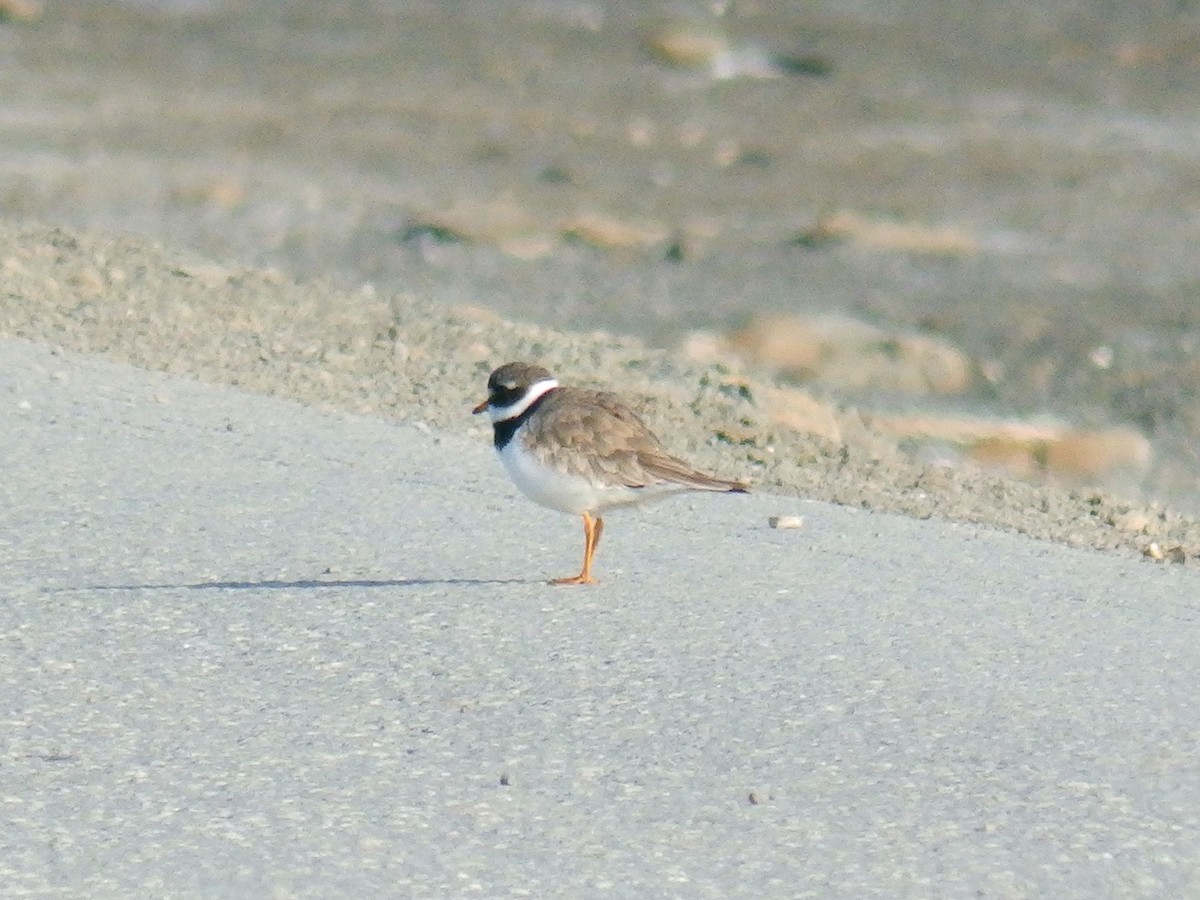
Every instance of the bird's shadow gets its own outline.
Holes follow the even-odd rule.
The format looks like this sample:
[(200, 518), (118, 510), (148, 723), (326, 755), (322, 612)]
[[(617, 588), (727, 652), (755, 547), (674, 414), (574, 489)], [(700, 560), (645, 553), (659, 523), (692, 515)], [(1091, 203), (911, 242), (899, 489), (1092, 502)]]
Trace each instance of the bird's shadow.
[(537, 580), (514, 578), (408, 578), (386, 579), (333, 579), (325, 580), (313, 578), (294, 580), (233, 580), (191, 583), (109, 584), (101, 584), (58, 589), (52, 592), (81, 591), (136, 591), (159, 590), (231, 591), (244, 590), (303, 590), (324, 588), (343, 589), (385, 589), (439, 586), (477, 586), (523, 584), (538, 584)]

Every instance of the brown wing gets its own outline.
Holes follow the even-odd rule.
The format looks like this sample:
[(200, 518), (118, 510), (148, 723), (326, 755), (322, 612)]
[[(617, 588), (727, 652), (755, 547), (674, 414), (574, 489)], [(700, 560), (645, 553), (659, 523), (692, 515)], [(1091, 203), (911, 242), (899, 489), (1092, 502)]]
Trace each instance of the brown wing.
[(556, 465), (580, 475), (616, 482), (632, 488), (664, 481), (704, 490), (745, 490), (742, 485), (717, 479), (697, 471), (666, 452), (660, 441), (633, 411), (611, 393), (564, 388), (549, 394), (537, 414), (529, 422), (529, 441), (537, 444)]
[(661, 453), (654, 455), (644, 455), (638, 458), (643, 470), (660, 480), (681, 484), (699, 490), (747, 492), (749, 487), (742, 483), (720, 479), (697, 470), (678, 458)]

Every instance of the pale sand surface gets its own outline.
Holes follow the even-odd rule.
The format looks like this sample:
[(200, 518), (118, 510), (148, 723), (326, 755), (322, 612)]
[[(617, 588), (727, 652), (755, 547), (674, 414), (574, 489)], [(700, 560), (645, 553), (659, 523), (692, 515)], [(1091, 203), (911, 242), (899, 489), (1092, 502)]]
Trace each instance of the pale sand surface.
[[(1198, 497), (1197, 97), (1196, 4), (733, 4), (717, 26), (724, 39), (828, 56), (829, 76), (717, 80), (650, 59), (644, 40), (663, 20), (710, 27), (712, 4), (507, 2), (267, 4), (188, 2), (51, 4), (33, 21), (0, 23), (0, 603), (2, 885), (15, 896), (107, 896), (1188, 896), (1200, 890), (1196, 746)], [(758, 488), (750, 497), (698, 497), (611, 519), (597, 563), (598, 589), (562, 592), (541, 583), (578, 565), (579, 525), (518, 498), (490, 454), (487, 425), (467, 415), (494, 364), (535, 358), (567, 380), (622, 390), (678, 453)], [(953, 342), (988, 376), (955, 399), (861, 395), (816, 386), (839, 436), (823, 439), (771, 424), (767, 372), (694, 363), (665, 350), (695, 326), (721, 330), (759, 312), (844, 315)], [(853, 408), (883, 413), (981, 415), (1139, 429), (1156, 452), (1134, 482), (1073, 490), (914, 461)], [(447, 242), (414, 224), (463, 210), (474, 226), (501, 212), (534, 220), (536, 243), (582, 213), (670, 231), (680, 254), (656, 244), (620, 253), (556, 238), (545, 255), (521, 259), (505, 233)], [(966, 249), (931, 254), (854, 240), (807, 248), (794, 238), (842, 209), (865, 222), (958, 235)], [(768, 530), (774, 515), (803, 516), (800, 530)], [(1148, 563), (1153, 546), (1188, 564)]]
[[(551, 588), (541, 580), (577, 563), (578, 524), (518, 499), (482, 438), (336, 413), (4, 338), (1, 342), (0, 614), (2, 735), (0, 872), (6, 896), (347, 897), (1192, 896), (1200, 885), (1200, 780), (1195, 751), (1200, 691), (1200, 577), (1194, 570), (1039, 542), (985, 528), (875, 513), (765, 493), (680, 499), (610, 519), (593, 588)], [(802, 514), (800, 530), (769, 530), (768, 515)]]

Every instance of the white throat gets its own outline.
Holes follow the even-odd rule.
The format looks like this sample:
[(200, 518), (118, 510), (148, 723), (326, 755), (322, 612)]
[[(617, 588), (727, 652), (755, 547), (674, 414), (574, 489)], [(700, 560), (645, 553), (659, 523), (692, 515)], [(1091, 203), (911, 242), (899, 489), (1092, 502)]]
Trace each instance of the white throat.
[(501, 407), (495, 407), (489, 403), (487, 411), (492, 423), (513, 419), (522, 415), (532, 404), (549, 391), (560, 386), (556, 379), (551, 378), (539, 381), (533, 384), (519, 400), (507, 406)]

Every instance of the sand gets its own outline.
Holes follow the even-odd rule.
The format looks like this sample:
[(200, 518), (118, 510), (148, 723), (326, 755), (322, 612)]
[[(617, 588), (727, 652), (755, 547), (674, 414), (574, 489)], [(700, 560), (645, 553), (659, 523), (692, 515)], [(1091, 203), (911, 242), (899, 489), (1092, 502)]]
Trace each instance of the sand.
[[(968, 526), (878, 513), (767, 493), (692, 496), (609, 516), (592, 586), (563, 588), (545, 581), (577, 566), (582, 542), (578, 522), (519, 498), (485, 439), (307, 406), (9, 338), (0, 340), (0, 459), (0, 682), (4, 683), (0, 786), (7, 818), (0, 854), (5, 893), (14, 896), (595, 897), (1175, 896), (1189, 895), (1200, 870), (1195, 730), (1200, 684), (1200, 572)], [(800, 529), (770, 529), (770, 517), (799, 515)]]
[(388, 294), (369, 287), (352, 294), (314, 281), (297, 285), (278, 273), (216, 263), (172, 252), (141, 240), (108, 238), (49, 227), (0, 225), (6, 291), (0, 299), (0, 332), (122, 362), (296, 400), (325, 409), (365, 413), (487, 439), (486, 425), (469, 415), (493, 366), (511, 359), (536, 359), (575, 384), (601, 384), (627, 394), (674, 450), (723, 475), (748, 479), (761, 489), (911, 516), (981, 524), (1070, 545), (1141, 554), (1153, 543), (1191, 557), (1200, 554), (1200, 523), (1167, 509), (1126, 503), (1098, 492), (1037, 486), (987, 473), (914, 462), (882, 436), (861, 425), (852, 410), (841, 413), (842, 441), (836, 442), (770, 425), (755, 398), (756, 385), (717, 366), (699, 367), (628, 338), (572, 333), (508, 322), (476, 310), (451, 311), (409, 294)]
[[(659, 3), (532, 2), (235, 4), (206, 0), (49, 4), (0, 0), (0, 681), (4, 686), (0, 879), (10, 893), (77, 897), (174, 896), (1185, 896), (1196, 888), (1197, 559), (1200, 555), (1200, 354), (1197, 4)], [(610, 519), (596, 565), (599, 586), (567, 591), (544, 584), (578, 565), (579, 525), (519, 498), (492, 455), (488, 425), (469, 415), (493, 366), (518, 357), (545, 363), (565, 381), (622, 391), (680, 455), (756, 486), (750, 496), (685, 498)], [(933, 342), (964, 362), (956, 394), (903, 393), (778, 373), (719, 353), (705, 363), (682, 351), (774, 313), (853, 332)], [(1144, 470), (1083, 486), (1025, 482), (919, 451), (898, 436), (917, 419), (973, 419), (1133, 431), (1154, 449)], [(771, 417), (780, 392), (799, 392), (820, 428), (787, 427)]]

